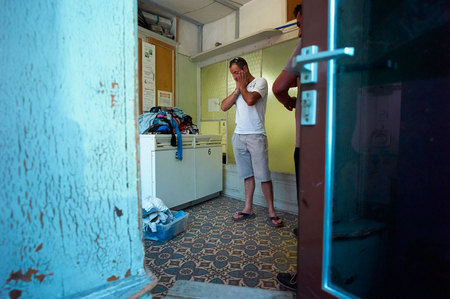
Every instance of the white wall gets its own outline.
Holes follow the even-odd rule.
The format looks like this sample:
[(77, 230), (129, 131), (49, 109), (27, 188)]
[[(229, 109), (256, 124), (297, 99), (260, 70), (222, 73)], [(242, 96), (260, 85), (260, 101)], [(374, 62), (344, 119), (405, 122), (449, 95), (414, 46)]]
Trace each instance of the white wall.
[[(286, 0), (254, 0), (242, 6), (239, 11), (239, 38), (252, 35), (264, 29), (273, 28), (286, 24)], [(215, 47), (215, 42), (220, 42), (224, 44), (235, 40), (235, 19), (236, 13), (231, 14), (214, 22), (204, 25), (203, 32), (203, 51), (209, 50)]]
[(253, 0), (244, 5), (240, 9), (240, 32), (239, 36), (243, 37), (251, 35), (259, 31), (270, 28), (275, 28), (286, 23), (286, 0)]
[[(298, 206), (296, 194), (297, 194), (296, 187), (296, 181), (295, 174), (291, 174), (275, 172), (271, 171), (271, 175), (273, 183), (274, 201), (274, 206), (276, 210), (282, 210), (294, 214), (298, 214)], [(245, 201), (245, 192), (243, 180), (240, 179), (235, 164), (228, 164), (224, 166), (224, 176), (223, 195), (244, 201)], [(255, 191), (253, 200), (254, 204), (267, 207), (267, 204), (259, 182), (256, 182)]]
[(203, 51), (206, 51), (215, 48), (215, 43), (219, 42), (223, 44), (231, 42), (235, 39), (235, 24), (236, 14), (232, 13), (227, 16), (214, 22), (204, 25), (203, 32)]
[(191, 56), (197, 54), (199, 50), (198, 49), (198, 44), (199, 30), (198, 26), (189, 22), (185, 21), (181, 19), (178, 19), (179, 25), (179, 36), (178, 40), (179, 44), (178, 48), (178, 52), (182, 54), (187, 56)]
[[(253, 0), (240, 7), (239, 14), (239, 38), (252, 35), (264, 29), (273, 28), (286, 24), (286, 0)], [(202, 51), (206, 51), (215, 48), (215, 43), (218, 42), (225, 44), (235, 40), (235, 31), (236, 13), (231, 13), (225, 17), (214, 22), (203, 25), (202, 39), (203, 47)], [(198, 55), (198, 27), (192, 23), (179, 19), (179, 53), (189, 56)]]

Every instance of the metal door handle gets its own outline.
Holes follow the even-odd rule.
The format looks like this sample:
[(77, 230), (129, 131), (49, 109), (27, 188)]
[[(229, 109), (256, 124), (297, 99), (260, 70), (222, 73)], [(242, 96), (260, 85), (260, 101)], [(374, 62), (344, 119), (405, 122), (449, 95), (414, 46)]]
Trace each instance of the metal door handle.
[(317, 62), (320, 61), (329, 60), (339, 58), (345, 56), (354, 56), (354, 47), (347, 47), (339, 49), (328, 51), (318, 52), (318, 46), (313, 45), (313, 46), (302, 48), (301, 55), (296, 56), (296, 57), (292, 62), (292, 66), (297, 67), (302, 66), (300, 80), (302, 84), (309, 83), (317, 83)]

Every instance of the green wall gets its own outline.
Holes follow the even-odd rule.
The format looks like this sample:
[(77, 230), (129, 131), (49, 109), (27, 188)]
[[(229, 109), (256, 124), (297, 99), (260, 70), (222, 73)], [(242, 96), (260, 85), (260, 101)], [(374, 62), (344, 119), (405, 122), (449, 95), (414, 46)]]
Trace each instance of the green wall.
[(177, 58), (178, 63), (177, 76), (176, 78), (178, 87), (177, 92), (177, 107), (183, 110), (187, 114), (191, 116), (195, 124), (198, 124), (197, 107), (197, 65), (191, 62), (187, 56), (178, 53)]
[[(253, 76), (258, 77), (262, 76), (267, 79), (269, 87), (269, 92), (266, 113), (266, 129), (269, 145), (269, 165), (271, 170), (277, 172), (290, 173), (294, 173), (293, 155), (295, 144), (295, 120), (294, 111), (289, 111), (284, 108), (273, 95), (272, 90), (273, 82), (281, 71), (290, 56), (295, 45), (299, 39), (295, 39), (266, 48), (242, 55), (247, 61), (249, 65), (249, 69)], [(234, 90), (235, 86), (234, 80), (228, 70), (228, 61), (221, 61), (221, 62), (201, 68), (201, 113), (202, 127), (208, 121), (223, 119), (227, 121), (227, 149), (228, 163), (235, 163), (231, 142), (231, 137), (235, 127), (235, 110), (234, 106), (227, 113), (223, 112), (212, 112), (208, 111), (208, 99), (219, 98), (221, 101)], [(291, 94), (295, 96), (298, 90), (292, 88)]]
[(227, 93), (226, 81), (227, 79), (227, 73), (226, 62), (224, 61), (218, 63), (207, 66), (201, 69), (201, 120), (217, 120), (226, 118), (226, 113), (222, 111), (218, 111), (208, 112), (208, 103), (209, 99), (219, 98), (220, 102), (226, 97)]
[[(269, 93), (266, 111), (266, 129), (269, 145), (269, 166), (272, 171), (288, 173), (295, 173), (295, 167), (293, 157), (295, 146), (295, 111), (288, 111), (275, 97), (272, 92), (272, 87), (275, 80), (282, 70), (290, 56), (298, 39), (293, 40), (270, 47), (263, 50), (262, 71), (262, 76), (268, 81), (269, 87)], [(292, 96), (297, 96), (297, 88), (289, 90)]]

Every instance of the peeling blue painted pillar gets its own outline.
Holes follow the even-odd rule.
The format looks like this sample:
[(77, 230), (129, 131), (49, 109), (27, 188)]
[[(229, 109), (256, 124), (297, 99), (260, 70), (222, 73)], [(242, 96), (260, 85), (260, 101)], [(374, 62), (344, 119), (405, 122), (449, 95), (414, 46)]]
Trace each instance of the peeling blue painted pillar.
[(137, 156), (137, 80), (135, 75), (137, 67), (137, 1), (85, 0), (55, 0), (17, 1), (0, 0), (0, 53), (1, 57), (0, 96), (1, 123), (0, 130), (0, 230), (1, 263), (0, 268), (0, 298), (60, 298), (81, 294), (115, 285), (119, 293), (127, 289), (127, 282), (137, 277), (140, 286), (150, 282), (144, 271), (144, 249), (140, 234), (140, 211)]

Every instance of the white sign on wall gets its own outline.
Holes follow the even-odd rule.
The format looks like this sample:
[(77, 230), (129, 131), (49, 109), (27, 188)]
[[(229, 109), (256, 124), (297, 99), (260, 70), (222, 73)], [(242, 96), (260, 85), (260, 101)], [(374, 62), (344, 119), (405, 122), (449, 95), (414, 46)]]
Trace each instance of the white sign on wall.
[(208, 99), (208, 111), (211, 112), (215, 112), (220, 111), (220, 109), (219, 102), (220, 102), (219, 98), (216, 98), (212, 99)]
[(149, 43), (142, 41), (142, 77), (143, 99), (143, 111), (149, 111), (152, 107), (156, 106), (155, 87), (155, 46)]
[(173, 107), (173, 99), (172, 92), (158, 90), (158, 106), (169, 107)]

